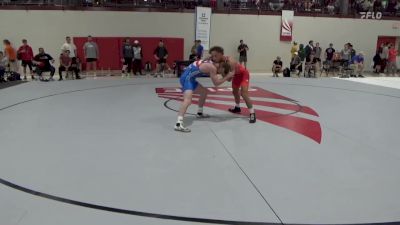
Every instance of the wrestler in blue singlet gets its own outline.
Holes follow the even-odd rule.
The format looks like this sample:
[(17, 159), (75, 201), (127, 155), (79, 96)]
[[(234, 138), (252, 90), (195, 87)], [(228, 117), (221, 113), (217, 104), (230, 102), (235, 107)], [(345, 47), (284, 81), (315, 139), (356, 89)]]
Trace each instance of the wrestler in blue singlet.
[(200, 71), (200, 65), (204, 63), (212, 63), (212, 61), (208, 60), (200, 60), (194, 62), (185, 69), (180, 78), (180, 82), (182, 87), (182, 91), (185, 92), (186, 90), (190, 90), (194, 91), (197, 87), (199, 83), (196, 80), (196, 78), (203, 77), (209, 77), (209, 74), (204, 73)]

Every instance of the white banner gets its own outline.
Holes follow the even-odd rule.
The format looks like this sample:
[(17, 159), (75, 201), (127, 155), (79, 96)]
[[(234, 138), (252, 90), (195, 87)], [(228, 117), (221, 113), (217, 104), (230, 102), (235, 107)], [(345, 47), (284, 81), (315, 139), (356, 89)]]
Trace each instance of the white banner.
[(293, 31), (294, 15), (294, 11), (284, 10), (282, 10), (281, 29), (280, 40), (283, 41), (292, 41)]
[(196, 11), (195, 32), (195, 40), (201, 40), (201, 44), (203, 45), (204, 49), (205, 50), (209, 50), (210, 46), (210, 37), (211, 21), (211, 17), (212, 11), (211, 13), (211, 8), (207, 7), (196, 7)]

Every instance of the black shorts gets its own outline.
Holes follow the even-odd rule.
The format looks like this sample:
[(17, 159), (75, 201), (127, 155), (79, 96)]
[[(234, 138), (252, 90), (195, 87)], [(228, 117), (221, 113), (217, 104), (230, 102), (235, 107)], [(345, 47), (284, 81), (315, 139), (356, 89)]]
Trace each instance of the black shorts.
[(166, 59), (162, 58), (164, 59), (159, 59), (158, 62), (158, 64), (165, 64), (166, 63)]
[(32, 70), (33, 63), (32, 60), (22, 60), (21, 63), (22, 67), (26, 68), (27, 66)]
[(97, 62), (97, 58), (86, 58), (86, 62)]
[(315, 58), (317, 62), (321, 62), (321, 59), (319, 58)]
[(128, 65), (132, 63), (133, 58), (124, 58), (124, 62), (123, 65)]

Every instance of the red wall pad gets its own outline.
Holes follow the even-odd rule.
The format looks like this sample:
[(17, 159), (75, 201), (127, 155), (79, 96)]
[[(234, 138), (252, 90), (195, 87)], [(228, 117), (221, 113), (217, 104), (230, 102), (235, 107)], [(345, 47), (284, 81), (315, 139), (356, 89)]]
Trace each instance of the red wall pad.
[[(169, 55), (167, 62), (171, 67), (175, 60), (184, 60), (184, 38), (174, 38), (152, 37), (129, 37), (132, 44), (134, 40), (138, 40), (142, 47), (143, 53), (143, 64), (148, 61), (150, 61), (154, 69), (156, 61), (153, 56), (153, 53), (156, 47), (158, 46), (159, 40), (163, 40), (168, 51)], [(100, 53), (100, 57), (98, 63), (98, 69), (110, 70), (120, 70), (122, 67), (121, 57), (122, 58), (121, 52), (122, 44), (125, 38), (126, 37), (93, 37), (93, 40), (98, 44)], [(77, 49), (78, 56), (83, 62), (84, 60), (83, 47), (84, 43), (87, 41), (87, 37), (74, 37), (73, 39)], [(86, 65), (84, 61), (82, 67), (84, 70)]]

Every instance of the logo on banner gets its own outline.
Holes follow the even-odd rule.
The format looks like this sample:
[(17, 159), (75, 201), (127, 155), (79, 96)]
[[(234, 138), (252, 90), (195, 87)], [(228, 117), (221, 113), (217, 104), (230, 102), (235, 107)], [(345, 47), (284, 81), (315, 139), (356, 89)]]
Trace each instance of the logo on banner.
[[(320, 144), (322, 137), (322, 130), (320, 124), (317, 120), (319, 116), (317, 112), (311, 108), (300, 104), (296, 101), (289, 98), (267, 90), (257, 87), (252, 87), (249, 90), (251, 96), (258, 99), (252, 101), (256, 111), (258, 120), (279, 127), (286, 129), (310, 139)], [(204, 106), (229, 113), (228, 110), (234, 101), (231, 88), (221, 88), (209, 87), (207, 100)], [(156, 92), (159, 98), (178, 101), (183, 101), (183, 96), (181, 88), (175, 88), (168, 87), (164, 88), (156, 88)], [(198, 104), (198, 95), (194, 95), (192, 102), (194, 104)], [(245, 115), (249, 113), (247, 109), (242, 108), (242, 111)], [(174, 110), (168, 106), (166, 101), (164, 105), (168, 108)]]
[(361, 18), (362, 19), (371, 19), (380, 20), (382, 17), (382, 13), (380, 12), (360, 12)]

